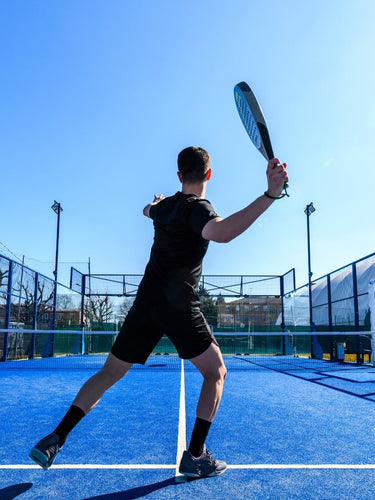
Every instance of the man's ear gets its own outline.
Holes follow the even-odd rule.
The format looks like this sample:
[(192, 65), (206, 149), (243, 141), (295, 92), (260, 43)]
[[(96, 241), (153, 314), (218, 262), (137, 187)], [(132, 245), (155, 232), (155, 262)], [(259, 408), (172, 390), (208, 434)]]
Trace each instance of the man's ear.
[(207, 182), (211, 177), (212, 172), (211, 167), (207, 172), (206, 177)]
[(179, 172), (178, 170), (177, 175), (181, 183), (183, 183), (183, 180), (181, 172)]

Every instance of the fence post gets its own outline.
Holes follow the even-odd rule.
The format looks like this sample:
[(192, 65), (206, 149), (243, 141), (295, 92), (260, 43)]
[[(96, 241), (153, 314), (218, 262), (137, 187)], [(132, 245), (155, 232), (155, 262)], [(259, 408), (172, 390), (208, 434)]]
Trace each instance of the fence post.
[(86, 281), (86, 276), (88, 275), (83, 275), (82, 277), (81, 292), (81, 314), (80, 329), (82, 333), (81, 332), (80, 346), (81, 354), (85, 354), (84, 330), (84, 321), (85, 301)]
[[(284, 276), (280, 276), (280, 288), (281, 308), (281, 331), (285, 333), (286, 328), (285, 327), (285, 323), (284, 302)], [(282, 335), (282, 339), (281, 350), (282, 355), (285, 355), (286, 351), (286, 348), (285, 335)]]
[(32, 337), (31, 348), (30, 359), (34, 359), (35, 357), (36, 343), (36, 334), (35, 330), (37, 329), (37, 317), (38, 307), (37, 309), (38, 301), (38, 288), (39, 274), (35, 272), (34, 279), (35, 279), (34, 296), (33, 314), (32, 323), (32, 330), (33, 328)]
[(331, 285), (331, 276), (329, 273), (327, 276), (327, 292), (328, 312), (328, 325), (329, 331), (333, 331), (332, 312), (332, 304)]
[[(11, 307), (12, 291), (13, 269), (13, 261), (9, 260), (9, 266), (8, 270), (9, 276), (8, 275), (7, 298), (6, 309), (5, 324), (5, 329), (9, 329), (11, 314)], [(4, 334), (3, 351), (3, 355), (1, 361), (6, 361), (8, 356), (8, 348), (9, 332), (5, 332)]]
[[(359, 314), (358, 293), (357, 278), (356, 265), (354, 262), (352, 265), (353, 293), (354, 307), (354, 315), (355, 331), (359, 331)], [(361, 363), (361, 357), (360, 338), (358, 334), (356, 337), (356, 351), (357, 363)]]
[(13, 276), (13, 261), (9, 260), (9, 274), (7, 292), (7, 303), (6, 310), (5, 325), (5, 329), (9, 329), (10, 325), (11, 311), (12, 288)]

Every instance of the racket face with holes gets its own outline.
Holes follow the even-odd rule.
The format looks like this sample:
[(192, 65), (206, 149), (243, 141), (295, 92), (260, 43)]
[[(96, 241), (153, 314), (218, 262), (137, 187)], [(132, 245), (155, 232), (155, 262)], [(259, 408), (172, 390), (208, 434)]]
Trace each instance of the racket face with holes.
[(253, 144), (264, 157), (267, 160), (271, 160), (274, 156), (268, 130), (262, 110), (254, 94), (249, 86), (246, 82), (241, 82), (234, 87), (234, 95), (236, 106), (242, 122)]

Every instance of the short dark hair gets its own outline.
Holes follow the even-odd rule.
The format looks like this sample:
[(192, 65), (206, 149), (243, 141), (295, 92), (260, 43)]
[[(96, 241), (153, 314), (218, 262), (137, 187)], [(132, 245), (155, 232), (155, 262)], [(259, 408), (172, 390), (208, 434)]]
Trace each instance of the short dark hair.
[(207, 151), (200, 147), (190, 146), (181, 151), (178, 156), (178, 169), (182, 176), (183, 181), (188, 183), (203, 182), (210, 167), (210, 157)]

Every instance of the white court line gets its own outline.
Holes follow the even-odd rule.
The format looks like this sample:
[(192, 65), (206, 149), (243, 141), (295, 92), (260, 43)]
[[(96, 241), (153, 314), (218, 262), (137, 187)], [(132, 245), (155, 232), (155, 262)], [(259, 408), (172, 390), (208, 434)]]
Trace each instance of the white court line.
[(178, 428), (177, 453), (176, 459), (176, 463), (175, 478), (176, 482), (184, 482), (187, 480), (185, 476), (179, 473), (179, 466), (184, 450), (186, 450), (186, 417), (185, 394), (185, 386), (184, 365), (184, 361), (185, 360), (181, 359), (181, 367), (180, 390), (179, 419)]
[(228, 465), (228, 469), (293, 469), (375, 469), (375, 464), (246, 464), (242, 465)]
[[(175, 469), (175, 478), (177, 482), (182, 482), (186, 481), (186, 476), (180, 474), (178, 470), (180, 461), (183, 453), (186, 448), (186, 417), (185, 394), (184, 362), (181, 358), (181, 371), (180, 394), (179, 415), (178, 432), (177, 449), (176, 464), (53, 464), (52, 469)], [(0, 465), (0, 470), (8, 470), (41, 469), (41, 466), (35, 465), (13, 464), (15, 465)]]
[[(272, 470), (279, 469), (375, 469), (375, 464), (242, 464), (238, 465), (228, 465), (228, 469), (237, 470), (255, 470), (268, 469)], [(176, 469), (176, 464), (56, 464), (51, 467), (51, 470), (58, 469), (115, 469), (131, 469), (135, 470), (160, 469)], [(15, 464), (11, 465), (0, 465), (0, 470), (18, 470), (37, 469), (41, 470), (41, 467), (37, 465)], [(177, 468), (179, 463), (177, 462)]]
[[(54, 464), (50, 470), (57, 469), (175, 469), (177, 465), (173, 464)], [(0, 470), (3, 469), (7, 470), (12, 469), (12, 470), (21, 469), (37, 469), (41, 470), (41, 466), (36, 465), (13, 464), (15, 465), (0, 465)]]

